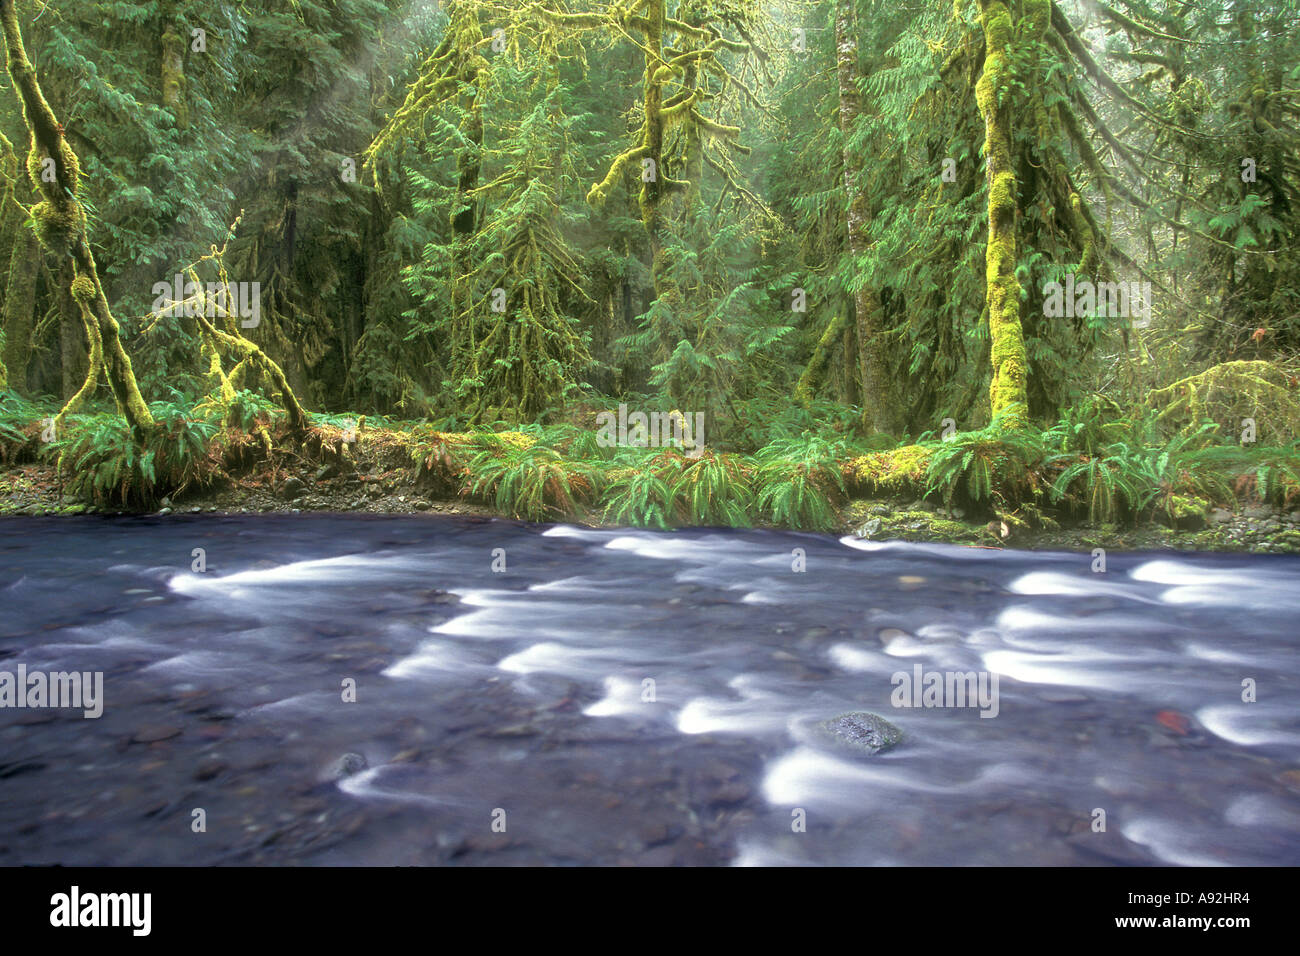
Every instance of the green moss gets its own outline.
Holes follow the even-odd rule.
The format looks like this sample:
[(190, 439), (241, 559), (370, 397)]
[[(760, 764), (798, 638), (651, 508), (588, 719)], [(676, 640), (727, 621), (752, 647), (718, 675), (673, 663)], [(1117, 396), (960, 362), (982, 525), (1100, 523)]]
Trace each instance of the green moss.
[[(81, 173), (80, 163), (75, 153), (61, 137), (58, 144), (59, 165), (63, 172), (62, 183), (75, 195), (78, 191)], [(27, 171), (34, 188), (47, 194), (55, 184), (47, 182), (41, 177), (45, 167), (46, 156), (33, 142), (28, 152)]]
[(982, 74), (976, 86), (976, 100), (985, 123), (985, 149), (988, 177), (988, 240), (986, 254), (985, 296), (991, 344), (992, 378), (989, 391), (991, 412), (1014, 428), (1024, 424), (1027, 405), (1026, 378), (1027, 364), (1019, 314), (1020, 289), (1014, 273), (1016, 260), (1015, 214), (1017, 207), (1017, 185), (1010, 154), (1011, 122), (1004, 104), (1000, 104), (1001, 90), (1009, 75), (1008, 56), (1012, 34), (1010, 13), (1006, 4), (995, 0), (980, 0), (981, 23), (985, 40), (986, 56)]
[(1204, 515), (1209, 508), (1209, 504), (1205, 499), (1188, 495), (1172, 495), (1167, 509), (1171, 517), (1178, 519)]
[(888, 451), (874, 453), (851, 460), (845, 468), (846, 477), (860, 486), (887, 491), (924, 489), (932, 450), (926, 446), (910, 445)]
[(28, 152), (26, 167), (29, 178), (34, 188), (39, 189), (42, 182), (41, 178), (45, 157), (36, 146), (33, 140)]
[(71, 293), (74, 299), (80, 302), (88, 303), (96, 298), (96, 287), (94, 282), (86, 276), (77, 276), (73, 281), (71, 285)]
[(1028, 39), (1041, 37), (1045, 32), (1050, 22), (1051, 0), (1021, 0), (1021, 7), (1023, 11), (1022, 26), (1022, 36)]
[(911, 510), (882, 516), (882, 536), (908, 539), (933, 540), (957, 543), (966, 543), (978, 540), (987, 534), (981, 526), (941, 517), (927, 511)]
[(189, 118), (185, 95), (187, 81), (183, 71), (185, 43), (169, 23), (162, 37), (163, 56), (161, 69), (163, 98), (163, 104), (172, 110), (178, 128), (185, 129), (188, 125)]
[(1012, 35), (1012, 20), (1007, 4), (1000, 2), (981, 2), (982, 20), (988, 49), (1000, 54), (1010, 46)]
[(1260, 440), (1287, 442), (1300, 430), (1300, 401), (1290, 383), (1290, 373), (1279, 364), (1265, 361), (1232, 361), (1219, 364), (1148, 393), (1145, 404), (1149, 408), (1159, 410), (1158, 418), (1163, 423), (1184, 430), (1198, 427), (1205, 418), (1229, 425), (1231, 432), (1236, 432), (1243, 418), (1250, 417), (1257, 422)]
[(36, 233), (43, 247), (60, 257), (67, 256), (72, 250), (85, 229), (86, 219), (80, 203), (74, 202), (64, 202), (52, 203), (48, 201), (42, 201), (33, 208), (32, 213), (35, 220)]
[(1290, 552), (1300, 553), (1300, 531), (1288, 529), (1277, 532), (1268, 538), (1276, 548)]

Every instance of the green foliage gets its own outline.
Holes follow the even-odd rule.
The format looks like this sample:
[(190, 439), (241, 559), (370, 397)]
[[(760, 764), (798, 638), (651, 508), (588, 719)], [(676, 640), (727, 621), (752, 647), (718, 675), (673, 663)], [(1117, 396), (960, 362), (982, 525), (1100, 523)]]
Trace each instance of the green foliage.
[(1246, 467), (1237, 480), (1238, 485), (1243, 491), (1247, 488), (1258, 500), (1275, 504), (1282, 507), (1288, 507), (1300, 497), (1300, 440), (1287, 446), (1272, 446), (1250, 447), (1246, 455)]
[(1243, 461), (1239, 447), (1214, 444), (1219, 425), (1208, 421), (1196, 429), (1181, 433), (1168, 440), (1163, 446), (1152, 444), (1138, 452), (1139, 474), (1146, 487), (1137, 507), (1150, 506), (1172, 519), (1183, 517), (1184, 507), (1189, 499), (1228, 502), (1234, 500), (1229, 474)]
[(286, 417), (284, 411), (272, 401), (248, 389), (237, 389), (232, 400), (223, 402), (219, 388), (212, 392), (201, 402), (194, 406), (194, 414), (204, 419), (249, 433), (276, 420)]
[[(1032, 416), (1051, 428), (987, 426), (990, 349), (985, 311), (988, 197), (976, 85), (987, 59), (974, 7), (854, 5), (856, 61), (842, 66), (866, 107), (852, 114), (839, 67), (834, 3), (761, 5), (751, 0), (670, 3), (662, 53), (662, 141), (654, 144), (658, 186), (642, 179), (641, 152), (610, 165), (645, 133), (644, 16), (631, 14), (619, 30), (587, 18), (610, 4), (281, 0), (233, 4), (220, 1), (18, 0), (19, 16), (43, 84), (85, 172), (80, 190), (103, 283), (146, 397), (168, 396), (157, 432), (131, 439), (109, 411), (72, 416), (54, 449), (75, 493), (137, 503), (217, 477), (230, 443), (282, 418), (261, 371), (227, 368), (237, 393), (214, 391), (193, 316), (153, 316), (155, 286), (204, 255), (241, 215), (226, 261), (232, 282), (260, 282), (262, 325), (246, 334), (282, 366), (325, 440), (367, 415), (375, 444), (448, 492), (463, 489), (536, 521), (598, 509), (609, 520), (662, 527), (759, 521), (831, 529), (846, 482), (890, 494), (931, 494), (1008, 512), (1041, 496), (1094, 521), (1186, 517), (1204, 502), (1299, 500), (1300, 215), (1297, 0), (1196, 4), (1058, 5), (1044, 34), (1039, 3), (1016, 6), (1002, 99), (1016, 177), (1016, 273)], [(25, 294), (3, 281), (0, 300), (26, 305), (0, 334), (30, 359), (14, 388), (68, 395), (81, 382), (85, 355), (68, 262), (44, 254)], [(706, 413), (710, 451), (695, 460), (675, 451), (601, 448), (595, 429), (559, 423), (620, 402)], [(1047, 314), (1044, 285), (1067, 279), (1153, 281), (1157, 326), (1144, 331), (1108, 316)], [(0, 217), (0, 276), (6, 276), (33, 197), (11, 143), (27, 141), (14, 97), (0, 104), (6, 210)], [(34, 429), (59, 406), (0, 390), (0, 457), (43, 455)], [(876, 355), (892, 373), (899, 435), (861, 435), (860, 359)], [(1227, 437), (1247, 415), (1258, 421), (1260, 446), (1238, 446)], [(797, 375), (820, 345), (811, 395), (791, 401)], [(925, 430), (949, 418), (965, 430), (946, 442)], [(807, 52), (784, 43), (789, 26), (809, 27)], [(858, 342), (859, 306), (881, 332)], [(183, 41), (196, 24), (208, 31), (206, 52)], [(700, 48), (704, 34), (728, 38), (713, 52)], [(792, 310), (794, 289), (805, 290), (807, 312)], [(601, 182), (599, 209), (585, 198)]]
[(848, 454), (847, 441), (841, 436), (834, 438), (806, 434), (779, 438), (757, 452), (754, 482), (757, 512), (767, 521), (788, 527), (824, 531), (832, 530), (838, 521), (834, 503), (845, 496), (842, 464)]
[(0, 462), (14, 461), (30, 443), (32, 438), (39, 430), (41, 420), (54, 414), (48, 403), (31, 401), (11, 390), (0, 390)]
[(585, 463), (565, 461), (554, 449), (541, 445), (524, 446), (483, 438), (484, 448), (472, 456), (466, 463), (468, 493), (489, 500), (502, 512), (530, 521), (551, 520), (573, 515), (592, 494), (595, 478), (595, 471)]
[[(1047, 465), (1061, 469), (1051, 485), (1052, 499), (1087, 509), (1091, 521), (1113, 521), (1124, 513), (1136, 519), (1150, 512), (1175, 520), (1191, 515), (1205, 503), (1234, 504), (1239, 492), (1252, 490), (1258, 498), (1285, 504), (1296, 494), (1300, 463), (1293, 449), (1269, 447), (1254, 448), (1221, 443), (1218, 425), (1210, 421), (1162, 440), (1156, 416), (1150, 415), (1136, 422), (1122, 418), (1104, 423), (1099, 430), (1089, 432), (1070, 414), (1048, 433), (1049, 441), (1064, 441), (1064, 449), (1048, 457)], [(1122, 434), (1124, 438), (1099, 445), (1092, 438)]]
[(754, 498), (751, 463), (737, 455), (716, 453), (707, 450), (694, 460), (673, 449), (652, 454), (628, 448), (616, 460), (617, 467), (609, 471), (602, 498), (604, 519), (614, 522), (665, 528), (679, 524), (745, 526), (750, 524)]
[(1000, 509), (1023, 499), (1033, 499), (1041, 493), (1041, 468), (1046, 452), (1042, 434), (1032, 428), (1007, 429), (1001, 421), (996, 420), (985, 428), (971, 432), (960, 432), (931, 445), (933, 449), (928, 466), (926, 495), (942, 490), (945, 505), (950, 507), (958, 490), (964, 491), (967, 500), (973, 503), (985, 503)]
[(673, 486), (681, 471), (681, 458), (669, 452), (652, 456), (642, 454), (638, 467), (625, 467), (614, 469), (607, 473), (602, 496), (602, 517), (604, 521), (620, 524), (666, 529), (678, 523), (678, 509)]
[(213, 422), (192, 416), (187, 409), (172, 403), (154, 403), (151, 408), (157, 427), (149, 432), (143, 446), (136, 444), (124, 419), (109, 411), (69, 417), (64, 435), (52, 443), (61, 474), (65, 475), (65, 493), (101, 504), (148, 506), (164, 495), (174, 495), (190, 487), (210, 485), (224, 476), (213, 442), (219, 427)]
[(735, 403), (737, 419), (724, 434), (729, 443), (742, 451), (757, 452), (777, 444), (786, 447), (816, 440), (825, 443), (825, 454), (846, 454), (853, 448), (877, 448), (892, 447), (895, 442), (891, 435), (874, 435), (864, 439), (854, 436), (854, 429), (861, 416), (858, 408), (816, 398), (807, 406), (791, 401), (788, 394), (762, 394)]
[(1054, 456), (1053, 463), (1066, 459), (1073, 459), (1056, 478), (1051, 487), (1053, 500), (1069, 499), (1086, 502), (1090, 521), (1096, 522), (1114, 522), (1123, 509), (1133, 512), (1144, 498), (1144, 477), (1138, 461), (1132, 457), (1127, 446), (1122, 443), (1114, 443), (1107, 454), (1100, 456), (1087, 455), (1077, 456), (1073, 454)]
[(730, 454), (718, 454), (706, 449), (699, 457), (684, 464), (672, 488), (674, 498), (678, 499), (687, 520), (696, 525), (748, 526), (751, 522), (749, 512), (753, 494), (752, 487), (751, 468), (742, 457)]
[(1094, 456), (1113, 443), (1127, 437), (1134, 427), (1114, 400), (1099, 394), (1087, 395), (1064, 408), (1060, 420), (1045, 434), (1044, 439), (1052, 450), (1062, 453), (1079, 453)]
[(760, 514), (773, 523), (789, 527), (821, 531), (833, 530), (837, 522), (837, 515), (826, 487), (834, 481), (842, 481), (836, 471), (826, 472), (806, 464), (782, 460), (765, 461), (756, 472), (757, 506)]

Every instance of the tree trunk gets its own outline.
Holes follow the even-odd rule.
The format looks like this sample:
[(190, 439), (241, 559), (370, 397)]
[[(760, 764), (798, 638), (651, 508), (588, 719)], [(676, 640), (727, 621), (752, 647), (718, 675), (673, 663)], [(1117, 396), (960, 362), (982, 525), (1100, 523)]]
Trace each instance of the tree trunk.
[(835, 314), (820, 338), (812, 356), (795, 388), (795, 399), (805, 408), (809, 407), (825, 379), (836, 338), (841, 337), (849, 325), (849, 318), (846, 312)]
[(664, 192), (663, 148), (664, 144), (663, 81), (659, 69), (664, 63), (661, 55), (666, 14), (666, 0), (650, 0), (645, 9), (644, 56), (645, 69), (643, 83), (644, 109), (644, 123), (641, 159), (649, 159), (653, 164), (643, 176), (643, 185), (638, 198), (642, 219), (652, 254), (652, 277), (656, 297), (663, 300), (669, 293), (665, 279), (666, 264), (661, 229), (662, 203)]
[(8, 374), (9, 387), (21, 393), (27, 392), (27, 373), (31, 350), (34, 314), (36, 301), (35, 290), (41, 258), (39, 242), (31, 232), (21, 227), (15, 232), (3, 310), (3, 324), (5, 340), (2, 362)]
[(73, 276), (71, 259), (62, 261), (51, 275), (55, 282), (54, 295), (59, 317), (61, 390), (60, 397), (66, 403), (78, 392), (87, 377), (87, 344), (85, 327), (76, 304), (72, 299), (70, 287)]
[[(42, 244), (64, 258), (71, 253), (76, 275), (70, 287), (74, 298), (100, 339), (102, 362), (119, 409), (132, 429), (135, 440), (142, 443), (145, 430), (154, 426), (152, 416), (140, 393), (129, 358), (121, 344), (118, 325), (107, 302), (86, 233), (86, 215), (77, 195), (80, 182), (80, 165), (41, 89), (34, 69), (24, 49), (13, 0), (0, 0), (0, 22), (6, 41), (8, 71), (22, 106), (23, 117), (32, 139), (26, 166), (33, 183), (45, 198), (33, 211)], [(41, 173), (47, 159), (53, 160), (54, 182), (47, 182)], [(93, 365), (87, 378), (97, 373)]]
[[(857, 86), (858, 72), (858, 48), (856, 34), (855, 0), (837, 0), (835, 18), (840, 129), (843, 142), (842, 158), (845, 193), (848, 201), (847, 230), (849, 253), (855, 264), (868, 252), (869, 211), (860, 185), (864, 171), (861, 159), (849, 148), (848, 141), (862, 111), (861, 95)], [(864, 284), (853, 293), (854, 301), (864, 428), (874, 432), (897, 433), (900, 429), (899, 411), (890, 387), (891, 378), (885, 360), (885, 345), (882, 332), (882, 313), (874, 289)]]
[(185, 42), (177, 32), (175, 25), (171, 21), (171, 11), (165, 14), (166, 25), (161, 41), (161, 49), (162, 105), (172, 112), (177, 128), (182, 130), (188, 127), (189, 120), (187, 103), (185, 98), (186, 80), (184, 73), (184, 60)]
[[(1012, 164), (1010, 108), (1008, 103), (1013, 22), (1005, 0), (979, 0), (980, 19), (985, 41), (985, 59), (981, 76), (976, 85), (976, 98), (985, 126), (985, 150), (988, 191), (988, 241), (986, 253), (985, 300), (990, 332), (992, 376), (990, 399), (992, 416), (1006, 415), (1005, 423), (1010, 426), (1024, 425), (1027, 412), (1026, 356), (1020, 317), (1020, 287), (1015, 273), (1016, 259), (1017, 182)], [(1026, 8), (1050, 7), (1044, 0), (1035, 0)]]

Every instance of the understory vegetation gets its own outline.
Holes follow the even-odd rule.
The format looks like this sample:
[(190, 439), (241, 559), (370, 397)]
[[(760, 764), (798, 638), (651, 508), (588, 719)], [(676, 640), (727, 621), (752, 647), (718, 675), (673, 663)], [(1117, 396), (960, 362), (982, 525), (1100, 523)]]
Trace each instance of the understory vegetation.
[[(364, 456), (403, 471), (432, 495), (457, 496), (491, 506), (501, 514), (532, 521), (575, 520), (650, 527), (761, 525), (827, 531), (839, 527), (841, 509), (852, 496), (926, 500), (943, 510), (1033, 524), (1075, 518), (1099, 525), (1157, 520), (1172, 525), (1216, 507), (1268, 504), (1285, 510), (1300, 501), (1300, 444), (1233, 444), (1213, 421), (1172, 432), (1162, 428), (1158, 410), (1137, 418), (1113, 417), (1105, 400), (1086, 401), (1051, 427), (1004, 428), (999, 421), (982, 430), (934, 436), (876, 451), (833, 430), (781, 437), (730, 451), (598, 446), (590, 429), (566, 423), (507, 430), (440, 431), (427, 423), (315, 415), (301, 444), (292, 443), (285, 412), (247, 395), (234, 415), (212, 405), (155, 404), (150, 408), (158, 425), (142, 448), (134, 443), (125, 422), (106, 408), (69, 417), (64, 438), (46, 442), (40, 435), (57, 408), (0, 391), (0, 460), (9, 465), (40, 460), (56, 465), (65, 495), (105, 506), (150, 507), (162, 498), (228, 483), (243, 473), (280, 470), (310, 452), (311, 460), (352, 465)], [(774, 421), (771, 429), (780, 437), (787, 425)]]

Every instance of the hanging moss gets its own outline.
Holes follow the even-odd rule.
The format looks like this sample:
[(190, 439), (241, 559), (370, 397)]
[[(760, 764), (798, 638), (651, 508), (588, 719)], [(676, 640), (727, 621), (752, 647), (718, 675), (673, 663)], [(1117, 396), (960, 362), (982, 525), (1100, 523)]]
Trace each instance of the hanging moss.
[(1237, 435), (1243, 418), (1255, 419), (1259, 439), (1287, 443), (1300, 431), (1300, 399), (1291, 383), (1291, 377), (1282, 367), (1266, 361), (1235, 361), (1216, 365), (1149, 393), (1145, 405), (1159, 411), (1158, 420), (1172, 428), (1183, 430), (1197, 427), (1207, 418), (1225, 425), (1230, 435)]

